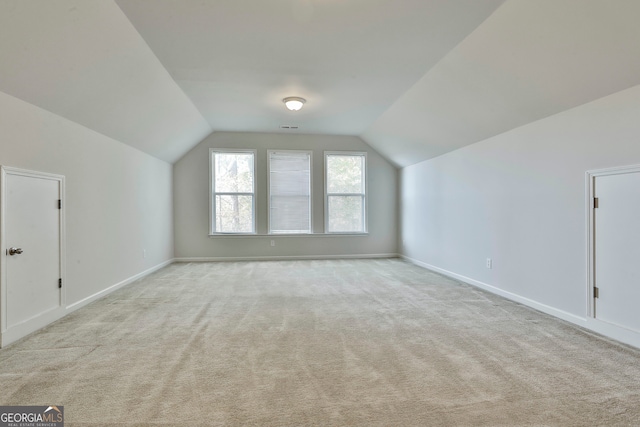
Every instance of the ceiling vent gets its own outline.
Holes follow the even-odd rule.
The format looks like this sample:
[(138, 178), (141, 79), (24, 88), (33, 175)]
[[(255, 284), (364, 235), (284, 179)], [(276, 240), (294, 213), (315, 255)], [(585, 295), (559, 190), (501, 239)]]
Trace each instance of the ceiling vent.
[(281, 125), (280, 128), (283, 129), (294, 130), (300, 128), (296, 125)]

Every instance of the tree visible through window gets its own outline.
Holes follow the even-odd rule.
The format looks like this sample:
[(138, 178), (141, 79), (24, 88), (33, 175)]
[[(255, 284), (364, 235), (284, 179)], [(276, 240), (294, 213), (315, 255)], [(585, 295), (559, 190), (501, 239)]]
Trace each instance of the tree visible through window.
[(212, 233), (255, 233), (255, 212), (254, 176), (255, 154), (251, 151), (211, 151), (212, 173)]
[(366, 157), (365, 153), (326, 153), (325, 157), (326, 177), (326, 227), (328, 233), (361, 233), (366, 232), (366, 183), (365, 179)]

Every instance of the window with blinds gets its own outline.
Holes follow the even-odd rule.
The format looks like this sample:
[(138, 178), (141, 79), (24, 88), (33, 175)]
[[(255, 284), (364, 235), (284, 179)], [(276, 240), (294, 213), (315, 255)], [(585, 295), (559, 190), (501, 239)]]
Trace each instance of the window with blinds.
[(307, 234), (312, 232), (311, 225), (311, 151), (274, 150), (268, 152), (269, 186), (269, 234)]

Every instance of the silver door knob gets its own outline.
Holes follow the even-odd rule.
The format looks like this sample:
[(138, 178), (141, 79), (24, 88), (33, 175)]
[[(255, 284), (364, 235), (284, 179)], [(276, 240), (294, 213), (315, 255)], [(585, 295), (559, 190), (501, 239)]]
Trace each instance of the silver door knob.
[(23, 251), (21, 248), (17, 248), (13, 247), (8, 250), (9, 255), (18, 255), (23, 253)]

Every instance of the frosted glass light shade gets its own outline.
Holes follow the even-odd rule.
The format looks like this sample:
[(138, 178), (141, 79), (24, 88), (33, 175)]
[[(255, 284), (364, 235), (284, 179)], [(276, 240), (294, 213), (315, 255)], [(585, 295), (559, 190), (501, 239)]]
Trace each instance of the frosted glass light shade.
[(301, 109), (303, 105), (306, 101), (304, 98), (296, 97), (288, 97), (283, 99), (283, 101), (288, 109), (292, 111), (297, 111)]

